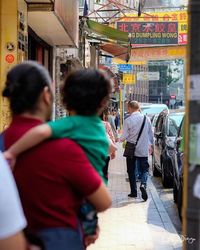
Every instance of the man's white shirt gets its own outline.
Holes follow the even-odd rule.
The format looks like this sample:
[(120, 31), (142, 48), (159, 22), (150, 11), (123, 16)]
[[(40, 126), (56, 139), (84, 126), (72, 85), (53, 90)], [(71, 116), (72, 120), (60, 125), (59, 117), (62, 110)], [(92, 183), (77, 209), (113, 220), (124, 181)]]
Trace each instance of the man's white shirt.
[[(133, 112), (129, 117), (125, 119), (123, 127), (123, 131), (120, 140), (125, 140), (132, 143), (135, 143), (137, 139), (144, 117), (143, 113), (142, 115), (139, 111), (137, 112)], [(154, 143), (153, 142), (153, 134), (151, 126), (151, 123), (148, 117), (146, 117), (146, 121), (141, 135), (136, 147), (135, 152), (135, 156), (140, 157), (148, 157), (149, 149), (149, 145)]]

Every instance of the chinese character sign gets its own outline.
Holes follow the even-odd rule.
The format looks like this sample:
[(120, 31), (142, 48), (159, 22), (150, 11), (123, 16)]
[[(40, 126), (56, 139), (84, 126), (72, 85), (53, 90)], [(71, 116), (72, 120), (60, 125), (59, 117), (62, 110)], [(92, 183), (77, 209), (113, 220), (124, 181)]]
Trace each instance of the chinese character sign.
[(117, 28), (126, 32), (131, 33), (131, 44), (139, 44), (143, 45), (148, 44), (163, 44), (174, 45), (178, 44), (178, 23), (176, 22), (140, 22), (136, 23), (130, 22), (118, 22), (117, 24)]
[(154, 45), (164, 45), (162, 44), (171, 45), (186, 45), (187, 43), (188, 20), (188, 16), (186, 11), (176, 11), (174, 12), (158, 12), (154, 13), (142, 14), (140, 18), (135, 14), (126, 14), (126, 17), (122, 18), (117, 23), (117, 29), (125, 32), (129, 32), (131, 35), (131, 43), (135, 46)]
[(123, 75), (122, 83), (125, 84), (135, 84), (136, 82), (136, 78), (135, 74), (131, 74), (125, 73)]

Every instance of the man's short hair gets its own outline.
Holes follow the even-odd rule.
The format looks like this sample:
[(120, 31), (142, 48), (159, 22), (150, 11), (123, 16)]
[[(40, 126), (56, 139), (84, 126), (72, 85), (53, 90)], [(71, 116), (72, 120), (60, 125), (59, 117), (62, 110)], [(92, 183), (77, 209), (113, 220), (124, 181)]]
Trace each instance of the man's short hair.
[(139, 110), (140, 108), (140, 106), (138, 102), (136, 101), (130, 101), (128, 104), (128, 105), (131, 109), (135, 111), (135, 110)]

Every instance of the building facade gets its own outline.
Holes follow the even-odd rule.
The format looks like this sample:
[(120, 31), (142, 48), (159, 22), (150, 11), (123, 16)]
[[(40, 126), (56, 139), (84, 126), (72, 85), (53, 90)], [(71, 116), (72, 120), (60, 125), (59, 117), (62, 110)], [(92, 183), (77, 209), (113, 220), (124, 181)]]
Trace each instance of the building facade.
[[(35, 60), (44, 65), (50, 72), (55, 83), (56, 70), (60, 70), (61, 69), (56, 67), (56, 49), (61, 46), (64, 47), (78, 47), (78, 2), (73, 0), (56, 0), (52, 1), (48, 0), (39, 0), (41, 1), (33, 0), (0, 0), (0, 16), (1, 20), (0, 27), (0, 88), (1, 92), (5, 83), (6, 75), (10, 68), (16, 64), (25, 60), (30, 59)], [(6, 128), (10, 120), (10, 115), (9, 106), (7, 100), (0, 95), (0, 131)]]
[(143, 103), (149, 102), (149, 83), (148, 79), (146, 79), (138, 78), (138, 72), (143, 73), (147, 72), (148, 70), (148, 66), (144, 64), (138, 64), (134, 65), (133, 66), (133, 73), (135, 76), (135, 83), (131, 85), (126, 85), (126, 100), (129, 101), (134, 100), (140, 102), (145, 102)]

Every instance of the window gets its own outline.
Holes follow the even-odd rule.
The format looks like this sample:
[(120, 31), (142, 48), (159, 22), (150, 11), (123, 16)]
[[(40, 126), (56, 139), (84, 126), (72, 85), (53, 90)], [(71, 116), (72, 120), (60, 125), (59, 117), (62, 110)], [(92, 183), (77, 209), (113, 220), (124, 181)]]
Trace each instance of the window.
[(183, 118), (183, 113), (179, 113), (181, 114), (173, 114), (169, 115), (168, 121), (167, 134), (169, 136), (173, 136), (171, 137), (177, 136), (178, 131)]

